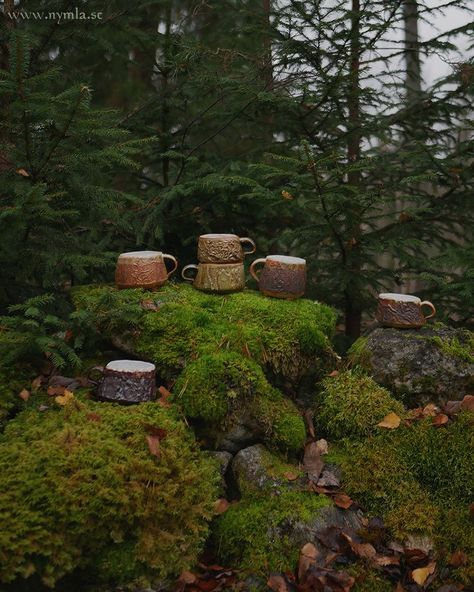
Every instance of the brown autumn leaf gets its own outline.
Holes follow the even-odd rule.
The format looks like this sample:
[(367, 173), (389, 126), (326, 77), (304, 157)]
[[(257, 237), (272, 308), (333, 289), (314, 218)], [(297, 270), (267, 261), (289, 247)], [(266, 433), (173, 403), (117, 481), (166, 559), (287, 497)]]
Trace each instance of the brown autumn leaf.
[(169, 398), (171, 395), (171, 393), (165, 386), (161, 385), (158, 389), (158, 391), (163, 398)]
[(460, 406), (462, 410), (465, 410), (474, 411), (474, 395), (466, 395), (462, 400), (462, 401)]
[(294, 481), (298, 479), (299, 475), (296, 473), (290, 471), (283, 473), (283, 475), (288, 481)]
[(96, 423), (100, 423), (101, 421), (101, 416), (98, 414), (94, 412), (91, 412), (87, 414), (87, 418), (91, 421)]
[(394, 555), (388, 556), (377, 555), (377, 556), (372, 559), (373, 563), (381, 567), (383, 567), (391, 565), (399, 565), (400, 563), (400, 558)]
[(436, 416), (439, 412), (440, 410), (438, 406), (437, 406), (433, 403), (428, 403), (423, 409), (423, 416), (426, 417), (432, 417)]
[(66, 389), (65, 388), (62, 395), (59, 395), (55, 397), (55, 402), (62, 406), (64, 406), (68, 403), (72, 401), (74, 398), (74, 394), (70, 391)]
[(154, 456), (158, 458), (160, 458), (161, 453), (160, 448), (160, 439), (157, 435), (153, 435), (150, 434), (146, 435), (146, 439), (150, 453)]
[(183, 570), (180, 575), (179, 580), (181, 582), (188, 585), (195, 583), (197, 579), (197, 576), (191, 572), (187, 570)]
[(453, 567), (458, 567), (466, 565), (468, 562), (468, 558), (466, 554), (464, 552), (460, 551), (455, 551), (451, 556), (449, 560), (449, 565)]
[(165, 439), (167, 435), (167, 431), (166, 430), (153, 425), (145, 423), (143, 425), (145, 429), (148, 434), (157, 438), (161, 440)]
[(26, 402), (30, 397), (31, 394), (29, 390), (25, 389), (22, 389), (18, 395), (22, 400)]
[(289, 590), (288, 584), (283, 576), (276, 574), (272, 574), (269, 578), (267, 582), (267, 587), (276, 592), (288, 592)]
[(440, 413), (440, 414), (432, 418), (432, 425), (436, 427), (438, 427), (446, 424), (449, 422), (449, 418), (446, 414)]
[(354, 502), (353, 501), (347, 494), (342, 493), (338, 493), (333, 496), (333, 498), (334, 504), (338, 507), (344, 509), (348, 509), (352, 506)]
[(399, 416), (396, 413), (392, 412), (387, 415), (386, 415), (382, 421), (377, 424), (378, 428), (379, 427), (390, 429), (395, 429), (399, 427), (401, 420)]
[(30, 177), (30, 175), (24, 168), (20, 168), (16, 170), (16, 173), (24, 177)]
[(427, 566), (419, 568), (413, 570), (411, 576), (414, 582), (420, 586), (424, 586), (429, 577), (435, 572), (436, 566), (436, 562), (430, 562)]
[(36, 392), (41, 386), (43, 381), (43, 377), (41, 375), (37, 377), (31, 382), (31, 388), (32, 392)]
[(215, 513), (218, 514), (223, 514), (228, 509), (230, 505), (229, 501), (224, 498), (219, 498), (216, 502), (214, 508)]
[(298, 580), (301, 585), (304, 582), (307, 572), (311, 566), (315, 565), (317, 559), (320, 554), (314, 544), (310, 543), (306, 543), (301, 549), (300, 552), (298, 564)]
[(333, 370), (332, 372), (327, 375), (330, 377), (335, 377), (339, 375), (339, 371), (337, 370)]
[(307, 444), (305, 448), (303, 461), (303, 465), (304, 469), (307, 473), (309, 478), (317, 482), (320, 475), (324, 466), (324, 462), (321, 457), (321, 446), (316, 442), (312, 441)]
[(50, 396), (59, 396), (63, 395), (66, 390), (66, 386), (62, 385), (58, 385), (54, 386), (49, 386), (47, 390), (47, 394)]

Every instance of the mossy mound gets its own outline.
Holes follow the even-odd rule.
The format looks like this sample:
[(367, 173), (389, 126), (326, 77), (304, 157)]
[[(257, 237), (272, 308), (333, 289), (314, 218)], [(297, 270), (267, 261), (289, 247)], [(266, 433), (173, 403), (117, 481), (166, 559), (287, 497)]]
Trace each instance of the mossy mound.
[(322, 390), (316, 410), (316, 425), (331, 438), (351, 437), (358, 438), (366, 436), (374, 430), (376, 425), (387, 415), (392, 412), (401, 415), (405, 412), (402, 404), (391, 396), (389, 392), (374, 382), (371, 378), (358, 370), (340, 372), (337, 376), (326, 378), (322, 384)]
[(377, 434), (357, 443), (346, 441), (338, 446), (328, 459), (337, 462), (343, 469), (343, 487), (369, 514), (382, 516), (394, 535), (403, 540), (410, 535), (425, 535), (435, 541), (440, 562), (447, 565), (450, 553), (461, 551), (467, 555), (466, 564), (456, 569), (453, 576), (466, 585), (474, 579), (474, 530), (469, 509), (474, 500), (474, 413), (462, 412), (445, 426), (438, 428), (433, 426), (430, 418), (408, 425), (402, 425), (395, 430), (382, 430)]
[(336, 316), (332, 309), (322, 304), (303, 299), (290, 302), (267, 298), (251, 290), (225, 296), (205, 294), (185, 285), (168, 284), (155, 293), (138, 290), (117, 290), (112, 287), (81, 287), (74, 291), (73, 298), (77, 307), (88, 314), (98, 330), (121, 348), (141, 358), (153, 361), (161, 378), (169, 384), (175, 381), (173, 393), (187, 417), (204, 421), (208, 426), (226, 429), (233, 423), (249, 423), (256, 426), (255, 439), (263, 439), (287, 450), (298, 450), (304, 442), (304, 424), (294, 404), (277, 390), (277, 385), (293, 395), (297, 393), (300, 382), (310, 376), (316, 379), (333, 366), (335, 358), (330, 341), (334, 331)]
[(100, 330), (111, 336), (126, 332), (121, 339), (128, 340), (136, 353), (152, 360), (157, 364), (164, 377), (176, 377), (180, 369), (191, 360), (220, 350), (231, 351), (250, 358), (263, 367), (290, 380), (297, 380), (307, 372), (323, 371), (335, 360), (330, 341), (335, 328), (336, 315), (334, 310), (325, 305), (308, 300), (284, 301), (264, 297), (258, 292), (248, 290), (226, 296), (206, 294), (182, 284), (169, 284), (152, 293), (141, 290), (118, 290), (109, 286), (86, 286), (74, 289), (73, 298), (77, 307), (92, 312)]
[(5, 367), (0, 366), (0, 433), (5, 426), (7, 421), (24, 407), (24, 403), (18, 395), (24, 388), (30, 384), (31, 379), (28, 374), (24, 369), (18, 368), (13, 366)]
[(237, 565), (245, 572), (266, 576), (273, 571), (278, 572), (292, 571), (296, 566), (301, 545), (295, 541), (295, 531), (305, 531), (301, 524), (311, 524), (332, 503), (325, 497), (306, 492), (287, 491), (275, 496), (263, 495), (246, 498), (232, 506), (217, 520), (214, 532), (214, 542), (220, 560), (231, 565)]
[[(25, 410), (9, 422), (0, 440), (0, 579), (4, 583), (26, 578), (39, 579), (48, 586), (54, 586), (59, 579), (77, 568), (84, 569), (95, 582), (111, 580), (114, 584), (136, 580), (142, 584), (154, 579), (175, 576), (194, 563), (206, 536), (217, 494), (218, 472), (215, 465), (198, 451), (186, 427), (172, 412), (152, 403), (128, 407), (73, 399), (63, 407), (46, 411)], [(156, 438), (160, 437), (158, 456), (152, 453), (146, 438)]]

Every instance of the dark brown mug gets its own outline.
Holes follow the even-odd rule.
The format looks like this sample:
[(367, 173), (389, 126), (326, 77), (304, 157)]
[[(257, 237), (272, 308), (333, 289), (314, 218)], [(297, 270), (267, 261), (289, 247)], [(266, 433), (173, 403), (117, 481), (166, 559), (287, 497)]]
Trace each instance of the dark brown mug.
[[(118, 258), (115, 274), (115, 280), (117, 287), (121, 289), (130, 288), (134, 288), (157, 289), (166, 283), (168, 279), (176, 270), (178, 266), (177, 260), (171, 255), (155, 251), (137, 251), (133, 252), (122, 253)], [(167, 259), (173, 261), (173, 267), (171, 271), (167, 270), (165, 263)]]
[[(245, 255), (254, 253), (256, 249), (256, 245), (254, 241), (247, 237), (239, 237), (233, 234), (204, 234), (199, 237), (198, 242), (198, 260), (202, 263), (235, 263), (244, 261)], [(242, 248), (247, 242), (250, 246), (250, 249), (246, 251)]]
[[(259, 285), (259, 289), (264, 295), (285, 299), (296, 299), (304, 295), (306, 283), (306, 261), (302, 258), (280, 255), (271, 255), (264, 258), (258, 259), (253, 262), (250, 267), (250, 272)], [(265, 264), (260, 272), (255, 267), (261, 263)]]
[[(378, 297), (378, 305), (376, 313), (376, 318), (381, 325), (385, 327), (404, 328), (419, 328), (426, 324), (426, 320), (435, 316), (436, 310), (433, 304), (428, 301), (422, 301), (417, 296), (394, 293), (381, 293)], [(423, 305), (431, 308), (431, 314), (424, 316), (422, 309)]]
[[(243, 290), (245, 286), (245, 280), (244, 267), (243, 263), (223, 263), (219, 264), (207, 263), (199, 263), (198, 265), (194, 264), (185, 266), (182, 271), (182, 276), (186, 281), (191, 282), (196, 289), (207, 292), (219, 293), (224, 294)], [(197, 273), (192, 276), (187, 275), (188, 270), (192, 270)]]
[(147, 362), (131, 360), (115, 360), (107, 364), (105, 368), (95, 368), (94, 370), (100, 371), (102, 375), (98, 383), (97, 392), (97, 398), (104, 401), (124, 403), (136, 403), (152, 401), (155, 397), (156, 388), (155, 377), (155, 365)]

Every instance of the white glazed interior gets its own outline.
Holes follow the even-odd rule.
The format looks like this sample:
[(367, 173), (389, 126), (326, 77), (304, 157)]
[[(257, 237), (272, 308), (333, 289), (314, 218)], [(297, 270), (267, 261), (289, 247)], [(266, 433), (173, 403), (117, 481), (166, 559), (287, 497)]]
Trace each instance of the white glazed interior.
[(124, 372), (150, 372), (155, 371), (155, 365), (147, 362), (132, 360), (116, 360), (108, 363), (106, 368), (110, 370)]
[(408, 302), (421, 303), (421, 298), (412, 295), (393, 293), (381, 293), (378, 298), (385, 300), (390, 300), (400, 302)]
[(303, 265), (306, 264), (306, 260), (301, 258), (291, 256), (279, 255), (269, 255), (268, 257), (267, 255), (267, 260), (290, 264), (299, 264)]
[(132, 258), (149, 259), (163, 256), (162, 255), (162, 252), (144, 250), (144, 251), (127, 252), (119, 255), (119, 259)]
[(221, 239), (238, 238), (237, 235), (233, 234), (229, 234), (211, 233), (212, 234), (207, 234), (201, 235), (201, 238), (212, 239)]

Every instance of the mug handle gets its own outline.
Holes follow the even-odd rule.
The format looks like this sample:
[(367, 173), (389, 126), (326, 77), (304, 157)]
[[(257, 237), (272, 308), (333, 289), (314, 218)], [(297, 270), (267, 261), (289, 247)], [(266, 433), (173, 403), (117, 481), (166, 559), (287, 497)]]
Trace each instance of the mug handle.
[(244, 256), (246, 255), (255, 253), (256, 249), (256, 244), (251, 238), (247, 237), (241, 237), (243, 238), (239, 238), (239, 240), (242, 245), (246, 243), (248, 243), (251, 245), (251, 249), (247, 251), (243, 250)]
[[(261, 263), (265, 264), (266, 260), (265, 258), (259, 258), (254, 261), (251, 265), (249, 270), (251, 275), (255, 279), (258, 284), (259, 282), (259, 276), (256, 271), (255, 268), (257, 264)], [(261, 270), (258, 271), (261, 272)]]
[(422, 308), (424, 305), (430, 307), (430, 308), (432, 312), (430, 315), (426, 316), (425, 317), (426, 320), (431, 318), (435, 316), (436, 312), (436, 308), (435, 307), (431, 302), (427, 301), (423, 301), (420, 305)]
[(193, 282), (195, 278), (196, 277), (187, 277), (185, 274), (186, 270), (191, 269), (199, 270), (198, 269), (198, 265), (194, 264), (192, 264), (185, 266), (182, 270), (181, 275), (184, 280), (189, 282)]
[(169, 278), (176, 270), (178, 266), (178, 262), (174, 256), (167, 254), (162, 254), (163, 260), (167, 259), (171, 260), (174, 264), (174, 266), (172, 270), (168, 272), (167, 278), (168, 277)]

